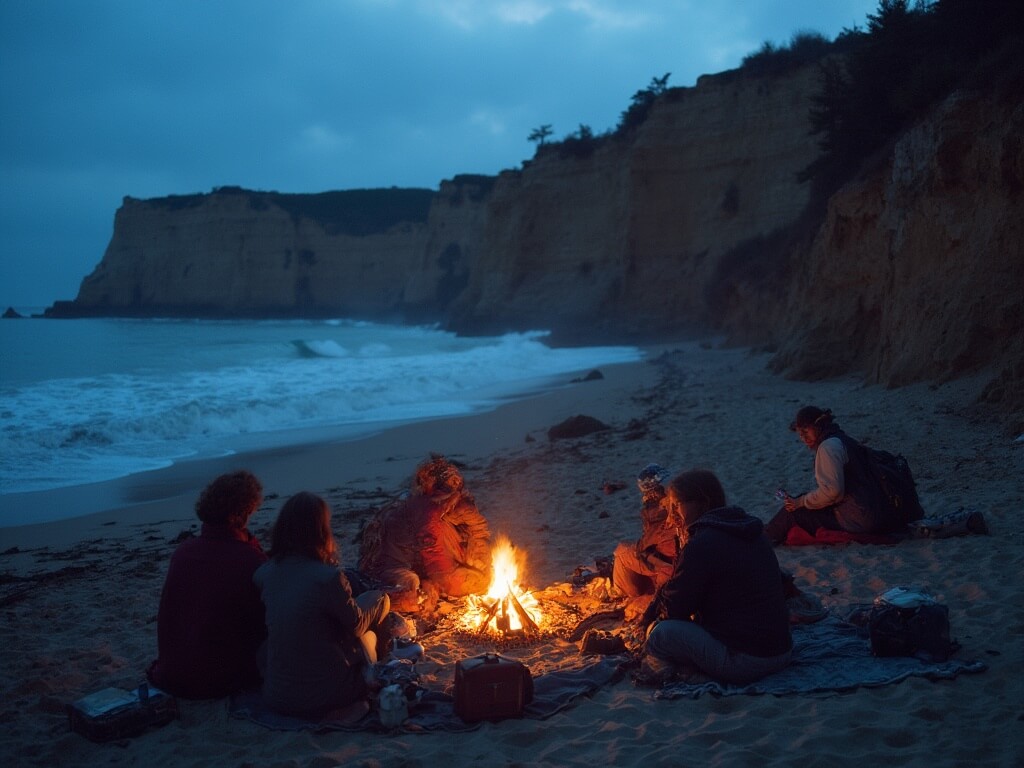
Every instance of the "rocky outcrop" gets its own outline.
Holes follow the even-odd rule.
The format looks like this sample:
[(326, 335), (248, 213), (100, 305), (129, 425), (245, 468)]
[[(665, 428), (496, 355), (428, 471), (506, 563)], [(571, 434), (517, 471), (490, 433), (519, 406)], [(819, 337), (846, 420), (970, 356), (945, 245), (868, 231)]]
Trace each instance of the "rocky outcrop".
[[(283, 195), (224, 188), (210, 194), (143, 200), (125, 198), (115, 217), (114, 235), (98, 268), (84, 280), (73, 306), (64, 312), (154, 315), (159, 314), (211, 316), (296, 314), (300, 315), (387, 313), (401, 304), (401, 278), (418, 265), (428, 238), (426, 217), (433, 194), (427, 190), (367, 191), (321, 195)], [(372, 216), (388, 204), (408, 212), (404, 218)]]

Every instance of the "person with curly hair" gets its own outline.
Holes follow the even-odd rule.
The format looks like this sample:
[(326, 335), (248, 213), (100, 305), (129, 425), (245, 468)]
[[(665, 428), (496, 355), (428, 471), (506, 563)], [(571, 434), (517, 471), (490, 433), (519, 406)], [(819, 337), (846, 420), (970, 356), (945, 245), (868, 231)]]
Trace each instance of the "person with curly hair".
[(384, 622), (391, 608), (387, 593), (370, 589), (354, 598), (349, 580), (339, 565), (339, 555), (330, 524), (330, 509), (322, 497), (304, 490), (289, 498), (282, 507), (271, 533), (270, 559), (252, 576), (265, 606), (268, 632), (263, 698), (270, 707), (281, 714), (320, 718), (328, 716), (353, 720), (368, 711), (368, 665), (377, 661), (377, 647), (388, 642)]
[(412, 612), (432, 608), (439, 595), (461, 596), (484, 593), (489, 589), (492, 569), (490, 531), (471, 494), (466, 491), (462, 475), (452, 461), (433, 453), (430, 458), (418, 466), (410, 495), (383, 508), (363, 533), (359, 569), (389, 587), (397, 610)]
[(146, 673), (151, 684), (178, 697), (190, 699), (219, 698), (260, 683), (257, 655), (265, 636), (264, 610), (251, 576), (267, 560), (258, 541), (245, 526), (264, 500), (260, 481), (250, 472), (242, 470), (217, 476), (200, 494), (194, 509), (202, 525), (200, 534), (181, 543), (172, 555), (159, 604), (157, 619), (158, 656)]

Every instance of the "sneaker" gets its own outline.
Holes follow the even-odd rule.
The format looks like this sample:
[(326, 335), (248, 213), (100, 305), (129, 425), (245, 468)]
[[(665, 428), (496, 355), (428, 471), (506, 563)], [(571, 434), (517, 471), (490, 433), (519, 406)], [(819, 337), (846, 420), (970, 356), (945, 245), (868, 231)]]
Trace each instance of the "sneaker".
[(425, 652), (423, 646), (419, 643), (410, 638), (402, 638), (394, 638), (389, 655), (391, 659), (404, 659), (414, 661), (421, 660)]

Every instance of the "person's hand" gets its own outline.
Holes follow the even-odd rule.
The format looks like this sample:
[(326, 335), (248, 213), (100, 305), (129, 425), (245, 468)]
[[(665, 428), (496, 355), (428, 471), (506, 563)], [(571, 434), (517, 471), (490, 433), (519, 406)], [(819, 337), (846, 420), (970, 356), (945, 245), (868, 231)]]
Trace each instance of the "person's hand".
[(628, 599), (624, 606), (624, 618), (627, 623), (632, 623), (639, 622), (650, 605), (654, 595), (643, 595)]
[(802, 497), (792, 497), (787, 494), (784, 500), (784, 507), (787, 511), (791, 512), (801, 507), (802, 505), (801, 501)]

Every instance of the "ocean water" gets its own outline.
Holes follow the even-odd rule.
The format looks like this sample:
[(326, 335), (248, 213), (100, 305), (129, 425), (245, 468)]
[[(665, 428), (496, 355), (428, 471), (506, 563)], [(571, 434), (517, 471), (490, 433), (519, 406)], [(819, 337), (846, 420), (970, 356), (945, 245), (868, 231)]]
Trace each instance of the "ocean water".
[(0, 495), (87, 484), (163, 467), (179, 459), (219, 455), (308, 441), (313, 433), (319, 438), (352, 438), (378, 430), (383, 423), (444, 417), (493, 408), (508, 399), (567, 382), (567, 374), (640, 359), (643, 353), (634, 347), (551, 348), (544, 343), (545, 332), (516, 333), (496, 337), (464, 338), (431, 327), (402, 327), (350, 321), (229, 321), (105, 319), (51, 320), (0, 320)]

